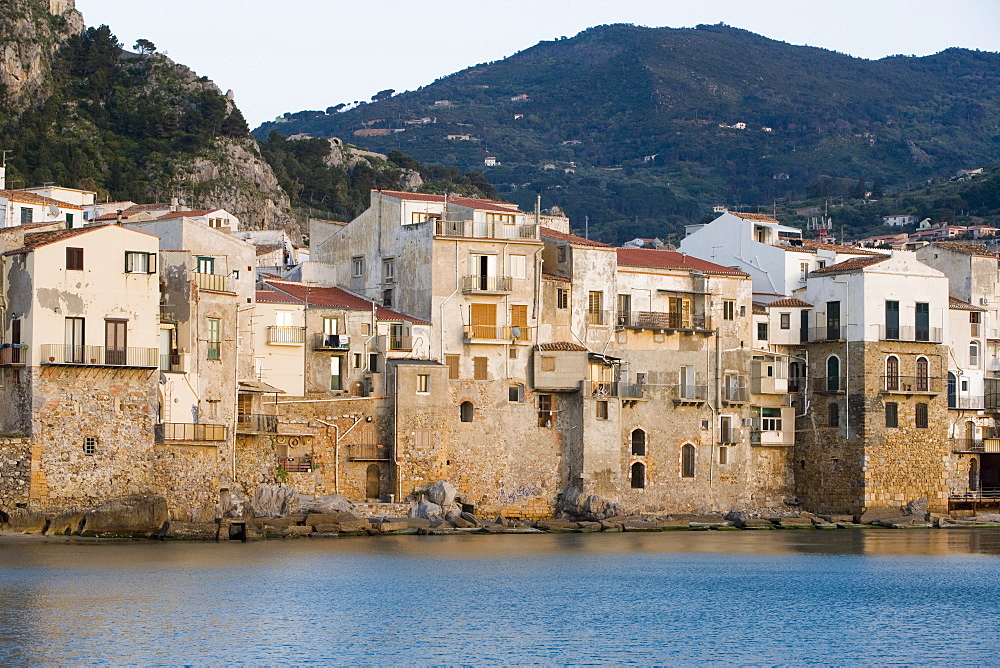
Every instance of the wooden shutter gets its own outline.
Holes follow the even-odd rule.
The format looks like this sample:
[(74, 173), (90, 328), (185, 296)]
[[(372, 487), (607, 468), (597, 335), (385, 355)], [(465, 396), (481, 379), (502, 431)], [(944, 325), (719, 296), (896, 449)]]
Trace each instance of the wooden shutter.
[(484, 338), (493, 339), (497, 338), (496, 326), (497, 322), (496, 313), (496, 304), (491, 304), (474, 303), (470, 305), (470, 318), (474, 338)]
[(520, 340), (529, 340), (530, 338), (528, 327), (527, 305), (511, 305), (510, 318), (511, 328), (516, 327), (520, 328), (520, 336), (514, 337), (512, 332), (511, 337)]
[(474, 357), (474, 380), (488, 380), (488, 357)]

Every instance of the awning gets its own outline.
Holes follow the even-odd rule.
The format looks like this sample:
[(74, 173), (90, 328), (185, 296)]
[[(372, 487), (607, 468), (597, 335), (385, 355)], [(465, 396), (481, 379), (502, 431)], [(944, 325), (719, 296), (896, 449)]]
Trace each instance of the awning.
[(285, 393), (285, 391), (260, 381), (238, 381), (238, 392), (264, 393)]

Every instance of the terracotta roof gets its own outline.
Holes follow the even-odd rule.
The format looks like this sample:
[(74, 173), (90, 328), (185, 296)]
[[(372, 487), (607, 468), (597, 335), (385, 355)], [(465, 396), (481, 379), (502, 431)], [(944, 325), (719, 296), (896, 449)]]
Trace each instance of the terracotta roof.
[(949, 309), (971, 311), (984, 312), (986, 309), (976, 306), (953, 297), (949, 297)]
[(204, 216), (211, 213), (222, 210), (218, 208), (213, 209), (199, 210), (171, 211), (159, 217), (161, 218), (186, 217), (192, 218)]
[(555, 274), (546, 273), (542, 272), (542, 280), (548, 280), (560, 282), (564, 282), (571, 283), (572, 279), (555, 275)]
[(340, 226), (347, 226), (348, 222), (337, 221), (333, 220), (316, 218), (311, 218), (308, 220), (314, 220), (319, 222), (328, 223)]
[[(368, 311), (372, 311), (372, 302), (364, 298), (335, 287), (311, 287), (299, 282), (276, 280), (268, 280), (264, 283), (272, 288), (296, 297), (313, 306)], [(376, 306), (376, 314), (378, 319), (387, 321), (402, 320), (417, 324), (430, 324), (425, 321), (381, 306)]]
[(544, 226), (540, 229), (540, 235), (550, 238), (569, 242), (576, 245), (581, 245), (599, 247), (606, 247), (610, 249), (611, 245), (560, 232)]
[(143, 211), (145, 212), (162, 210), (169, 211), (171, 205), (166, 203), (153, 203), (149, 204), (135, 204), (129, 207), (127, 211)]
[[(519, 210), (516, 204), (489, 200), (456, 196), (449, 196), (446, 200), (450, 203), (475, 209), (499, 211), (507, 213), (518, 212)], [(441, 203), (445, 203), (445, 196), (432, 194), (397, 191), (384, 191), (373, 191), (399, 199), (411, 201), (423, 201)]]
[(780, 299), (769, 303), (765, 306), (772, 307), (812, 307), (812, 305), (796, 298), (786, 298), (784, 299)]
[(542, 351), (576, 351), (583, 352), (588, 350), (585, 346), (572, 342), (551, 342), (538, 344), (538, 349)]
[(762, 314), (767, 315), (767, 310), (765, 306), (761, 304), (754, 302), (752, 305), (752, 314)]
[(990, 251), (985, 244), (969, 242), (949, 242), (943, 241), (941, 242), (935, 242), (935, 245), (950, 250), (960, 253), (972, 256), (977, 256), (996, 257), (994, 253)]
[(256, 255), (258, 256), (265, 255), (272, 252), (284, 249), (284, 246), (280, 244), (267, 244), (263, 245), (256, 245)]
[(698, 270), (706, 273), (724, 275), (745, 277), (750, 275), (740, 270), (723, 266), (675, 251), (652, 249), (626, 248), (617, 248), (618, 266), (646, 267), (691, 270)]
[(826, 250), (844, 254), (864, 255), (869, 256), (884, 255), (873, 251), (854, 247), (835, 244), (831, 244), (820, 242), (813, 240), (802, 240), (802, 247), (817, 250)]
[(0, 196), (10, 200), (25, 203), (44, 205), (55, 205), (62, 208), (77, 209), (82, 210), (83, 207), (40, 195), (23, 191), (15, 190), (8, 190), (0, 189)]
[(832, 265), (812, 271), (810, 275), (823, 275), (855, 271), (878, 263), (890, 258), (890, 256), (876, 253), (877, 257), (862, 257), (854, 258)]
[[(93, 221), (106, 221), (117, 220), (118, 215), (115, 211), (114, 213), (103, 214), (94, 218)], [(126, 219), (132, 216), (147, 214), (147, 212), (126, 210), (122, 212), (122, 218)]]
[(293, 296), (274, 290), (257, 290), (255, 300), (259, 303), (273, 303), (296, 304), (306, 304), (303, 300)]
[(25, 234), (24, 239), (24, 246), (18, 249), (11, 250), (4, 253), (5, 256), (30, 252), (36, 248), (59, 242), (107, 226), (101, 225), (75, 229), (33, 233)]
[(775, 223), (781, 224), (778, 220), (771, 216), (765, 214), (755, 213), (749, 213), (730, 211), (726, 212), (730, 214), (745, 220)]

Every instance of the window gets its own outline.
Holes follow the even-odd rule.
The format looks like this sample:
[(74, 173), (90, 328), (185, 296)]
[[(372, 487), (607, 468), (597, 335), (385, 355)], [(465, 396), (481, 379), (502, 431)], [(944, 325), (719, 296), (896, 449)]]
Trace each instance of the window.
[(732, 418), (731, 416), (722, 416), (720, 419), (720, 428), (719, 443), (733, 443), (735, 442)]
[(96, 437), (88, 436), (84, 439), (83, 449), (85, 456), (94, 456), (96, 453), (97, 445), (97, 441)]
[(105, 346), (104, 363), (108, 365), (125, 365), (127, 362), (127, 327), (128, 321), (123, 319), (105, 319)]
[(451, 380), (459, 379), (460, 375), (460, 355), (445, 355), (446, 364), (448, 371), (448, 378)]
[(690, 328), (691, 324), (691, 300), (687, 298), (673, 297), (668, 300), (670, 312), (670, 322), (671, 326), (683, 328)]
[(727, 321), (731, 321), (735, 319), (735, 301), (731, 300), (723, 300), (723, 319)]
[(603, 292), (597, 291), (591, 291), (588, 295), (588, 324), (597, 325), (603, 325)]
[(330, 359), (330, 372), (331, 376), (330, 385), (330, 389), (334, 391), (339, 391), (343, 389), (343, 380), (341, 366), (341, 357), (337, 356), (332, 356)]
[(460, 405), (460, 418), (462, 422), (473, 422), (474, 418), (474, 405), (469, 401), (463, 401)]
[(33, 210), (29, 207), (20, 207), (20, 221), (22, 225), (26, 224), (30, 224), (33, 220)]
[(827, 264), (826, 260), (818, 260), (817, 263), (817, 268), (820, 269), (825, 268)]
[(596, 403), (596, 418), (600, 420), (604, 420), (608, 419), (609, 415), (608, 405), (608, 401), (604, 400), (597, 400)]
[(469, 335), (473, 338), (495, 339), (498, 338), (497, 331), (497, 304), (474, 303), (470, 305), (470, 320)]
[(780, 313), (780, 329), (785, 330), (790, 330), (790, 313)]
[(841, 391), (840, 365), (838, 356), (832, 356), (827, 359), (827, 370), (826, 387), (827, 391)]
[(542, 356), (540, 362), (541, 371), (546, 372), (554, 372), (556, 369), (556, 358), (553, 356)]
[(555, 399), (553, 395), (547, 394), (538, 394), (538, 425), (541, 427), (551, 427), (554, 421), (554, 415)]
[(85, 319), (78, 317), (67, 317), (65, 320), (65, 341), (64, 361), (74, 363), (83, 363), (85, 355)]
[(323, 330), (324, 338), (339, 335), (339, 326), (338, 319), (334, 317), (323, 317)]
[(518, 279), (522, 279), (526, 277), (526, 255), (509, 255), (510, 274), (512, 278)]
[(474, 367), (474, 380), (488, 380), (488, 357), (473, 357)]
[(696, 398), (697, 391), (695, 384), (696, 373), (694, 366), (681, 366), (678, 371), (679, 387), (679, 395), (681, 399), (692, 400)]
[(382, 294), (382, 306), (388, 308), (392, 308), (393, 304), (393, 289), (389, 288), (384, 290)]
[(369, 323), (363, 323), (361, 326), (362, 335), (366, 336), (370, 336), (371, 334), (371, 324)]
[(565, 263), (567, 260), (567, 253), (568, 245), (560, 245), (558, 248), (558, 263)]
[(631, 434), (631, 454), (634, 456), (646, 456), (646, 435), (643, 429), (634, 429)]
[(416, 392), (422, 394), (429, 394), (430, 390), (430, 374), (417, 374)]
[(828, 418), (827, 423), (829, 427), (839, 427), (840, 420), (839, 419), (839, 404), (835, 403), (828, 403)]
[(759, 340), (766, 341), (768, 338), (768, 323), (764, 322), (757, 323), (757, 339)]
[(920, 341), (930, 341), (929, 318), (929, 304), (917, 302), (915, 305), (915, 340)]
[(806, 310), (800, 311), (800, 330), (799, 334), (801, 343), (809, 341), (809, 317), (810, 311)]
[(681, 453), (681, 476), (685, 478), (695, 478), (695, 449), (693, 445), (689, 444), (685, 444), (682, 448)]
[(839, 340), (841, 337), (840, 331), (841, 327), (840, 314), (840, 301), (827, 302), (827, 311), (826, 316), (827, 320), (826, 327), (826, 340)]
[(899, 322), (899, 301), (885, 301), (885, 339), (890, 340), (898, 340), (900, 337)]
[(524, 386), (520, 384), (514, 384), (509, 386), (508, 391), (508, 401), (512, 403), (523, 403), (524, 399)]
[(640, 462), (636, 462), (631, 465), (630, 472), (630, 484), (632, 489), (643, 489), (645, 486), (645, 465)]
[(78, 270), (82, 271), (84, 268), (84, 250), (81, 248), (66, 247), (66, 270)]
[(151, 274), (156, 272), (156, 254), (152, 253), (127, 251), (125, 253), (125, 273)]
[(761, 431), (782, 431), (781, 409), (774, 407), (762, 407), (760, 415), (761, 417)]
[(394, 263), (394, 259), (390, 258), (388, 259), (384, 259), (382, 264), (383, 270), (383, 283), (395, 283)]
[(807, 274), (809, 273), (809, 264), (806, 262), (802, 262), (800, 265), (800, 270), (801, 276), (800, 281), (805, 282), (807, 278)]
[(528, 305), (510, 305), (510, 323), (511, 327), (510, 336), (511, 340), (516, 340), (525, 341), (530, 340), (530, 332), (528, 326)]
[(971, 341), (969, 345), (969, 366), (972, 368), (978, 368), (980, 364), (980, 344), (976, 341)]
[(916, 379), (917, 391), (924, 392), (929, 391), (929, 363), (926, 357), (919, 357), (916, 362)]
[(379, 358), (378, 353), (369, 353), (369, 371), (373, 373), (379, 373)]
[(887, 402), (885, 405), (885, 426), (888, 428), (898, 428), (898, 404), (894, 402)]
[(197, 259), (197, 273), (206, 274), (215, 274), (215, 257), (199, 256)]
[(567, 309), (569, 306), (569, 289), (558, 288), (556, 292), (556, 305), (558, 309)]
[(221, 336), (220, 325), (220, 319), (216, 318), (208, 318), (208, 336), (207, 359), (212, 360), (221, 360), (220, 351)]
[(442, 215), (437, 213), (417, 212), (413, 212), (411, 215), (411, 224), (417, 224), (430, 221), (439, 221)]
[(886, 365), (886, 376), (885, 389), (891, 391), (895, 391), (899, 389), (899, 384), (900, 380), (899, 373), (899, 359), (895, 356), (891, 356), (887, 358)]
[(365, 264), (363, 256), (356, 256), (352, 258), (351, 262), (352, 270), (352, 277), (359, 278), (364, 276), (364, 268)]
[(918, 428), (924, 429), (928, 428), (928, 404), (924, 403), (917, 403), (915, 407), (915, 427)]
[(970, 312), (969, 316), (970, 318), (970, 335), (973, 337), (977, 337), (981, 336), (980, 327), (982, 321), (980, 312)]
[(357, 369), (361, 369), (363, 366), (363, 357), (362, 353), (353, 353), (352, 358), (352, 364), (353, 368)]
[(719, 464), (724, 465), (728, 464), (728, 446), (719, 446)]

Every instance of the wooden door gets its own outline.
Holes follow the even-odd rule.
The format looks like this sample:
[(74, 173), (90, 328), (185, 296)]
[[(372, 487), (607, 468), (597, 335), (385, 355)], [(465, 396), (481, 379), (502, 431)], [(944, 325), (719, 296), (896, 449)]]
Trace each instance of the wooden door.
[(105, 321), (106, 325), (105, 348), (105, 364), (112, 365), (125, 365), (127, 360), (127, 320), (114, 320), (110, 319)]

